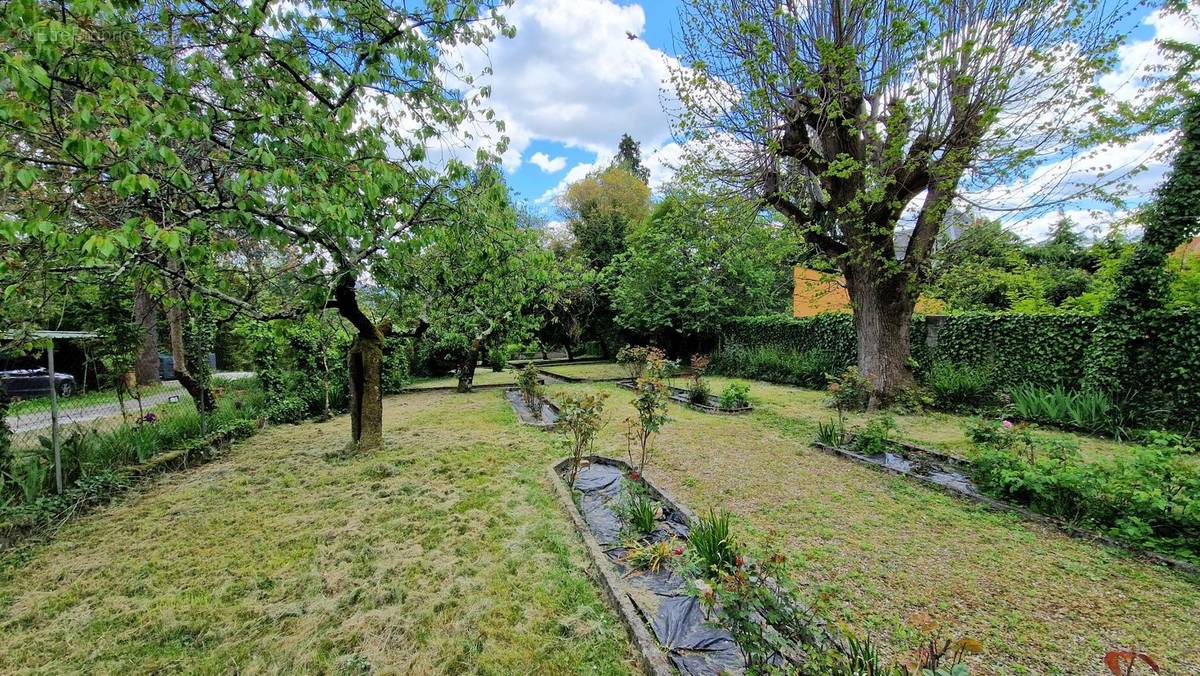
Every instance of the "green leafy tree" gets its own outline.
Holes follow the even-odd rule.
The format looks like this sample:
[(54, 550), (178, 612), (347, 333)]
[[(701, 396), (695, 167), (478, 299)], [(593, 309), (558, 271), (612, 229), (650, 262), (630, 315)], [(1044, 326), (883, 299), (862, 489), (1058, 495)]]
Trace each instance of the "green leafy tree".
[[(204, 297), (259, 319), (299, 316), (312, 308), (335, 308), (356, 330), (349, 360), (353, 445), (377, 448), (382, 438), (380, 367), (384, 332), (358, 303), (357, 280), (375, 262), (406, 251), (409, 238), (436, 220), (430, 213), (462, 169), (436, 175), (421, 164), (428, 139), (474, 115), (480, 96), (461, 94), (466, 82), (446, 82), (456, 74), (441, 62), (447, 46), (481, 45), (508, 28), (497, 12), (501, 0), (469, 0), (417, 4), (385, 0), (357, 2), (232, 3), (215, 12), (201, 3), (75, 3), (68, 13), (56, 5), (27, 1), (5, 3), (0, 38), (6, 49), (2, 78), (11, 85), (0, 99), (0, 171), (2, 208), (12, 216), (0, 222), (0, 238), (7, 242), (0, 272), (27, 281), (47, 260), (116, 271), (154, 269), (160, 293), (170, 291), (188, 302)], [(247, 253), (264, 254), (270, 275), (234, 282), (226, 270), (245, 267)], [(275, 307), (256, 304), (259, 294), (274, 286)]]
[(644, 182), (624, 166), (615, 165), (606, 169), (599, 170), (568, 186), (558, 203), (574, 238), (574, 247), (593, 269), (600, 270), (606, 267), (616, 255), (624, 251), (626, 233), (630, 223), (639, 222), (647, 215), (650, 207), (650, 191)]
[(1172, 327), (1164, 324), (1163, 310), (1170, 302), (1173, 277), (1167, 266), (1168, 256), (1181, 245), (1200, 233), (1200, 98), (1193, 98), (1182, 120), (1182, 142), (1168, 178), (1158, 189), (1144, 217), (1145, 226), (1142, 238), (1119, 266), (1113, 294), (1101, 311), (1099, 326), (1093, 343), (1087, 384), (1110, 394), (1122, 394), (1138, 390), (1139, 396), (1173, 398), (1171, 393), (1145, 392), (1154, 388), (1146, 379), (1154, 373), (1154, 355), (1148, 351), (1149, 339), (1154, 333), (1171, 331)]
[(559, 200), (558, 205), (566, 220), (573, 237), (571, 253), (585, 261), (587, 268), (596, 272), (596, 284), (600, 292), (584, 327), (584, 335), (598, 342), (604, 356), (611, 356), (618, 339), (616, 332), (610, 290), (617, 280), (616, 272), (609, 267), (616, 256), (625, 251), (627, 234), (631, 223), (641, 222), (650, 210), (650, 192), (646, 183), (623, 166), (615, 165), (606, 169), (597, 171), (569, 186)]
[(638, 178), (644, 183), (649, 183), (649, 169), (642, 164), (641, 157), (641, 144), (627, 134), (623, 134), (618, 146), (618, 151), (613, 161), (613, 165), (622, 167)]
[[(977, 189), (1018, 179), (1051, 148), (1064, 153), (1112, 138), (1107, 127), (1085, 124), (1104, 112), (1105, 99), (1095, 95), (1095, 76), (1111, 65), (1122, 35), (1121, 7), (1099, 0), (1069, 3), (1046, 0), (974, 0), (950, 4), (926, 0), (801, 2), (688, 0), (682, 21), (682, 59), (672, 77), (683, 105), (677, 122), (717, 182), (760, 196), (839, 268), (845, 278), (853, 306), (860, 369), (872, 384), (872, 405), (880, 405), (911, 384), (909, 325), (933, 248), (951, 205), (965, 187)], [(911, 223), (911, 235), (901, 249), (894, 234), (902, 220)]]
[(419, 244), (420, 257), (393, 267), (378, 267), (378, 278), (384, 286), (417, 295), (402, 302), (409, 308), (418, 308), (418, 321), (427, 322), (429, 333), (457, 350), (458, 391), (470, 391), (479, 358), (504, 345), (526, 341), (538, 327), (544, 308), (553, 303), (551, 274), (553, 255), (540, 245), (539, 233), (518, 227), (515, 212), (510, 203), (507, 189), (497, 169), (484, 168), (468, 181), (473, 191), (465, 201), (456, 204), (444, 223)]
[(627, 329), (653, 338), (656, 344), (667, 344), (676, 337), (694, 338), (709, 335), (729, 316), (776, 313), (787, 308), (791, 295), (791, 266), (800, 256), (804, 248), (798, 238), (764, 219), (754, 201), (732, 198), (715, 198), (680, 189), (664, 198), (642, 222), (632, 226), (627, 237), (627, 249), (614, 262), (617, 280), (612, 293), (617, 322)]

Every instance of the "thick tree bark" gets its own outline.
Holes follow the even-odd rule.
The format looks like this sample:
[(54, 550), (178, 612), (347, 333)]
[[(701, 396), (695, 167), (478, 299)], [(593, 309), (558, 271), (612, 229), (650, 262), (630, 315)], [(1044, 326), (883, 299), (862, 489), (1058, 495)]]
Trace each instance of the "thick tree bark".
[[(177, 304), (168, 309), (167, 315), (174, 372), (175, 377), (192, 398), (197, 410), (203, 413), (212, 412), (216, 407), (214, 395), (210, 388), (204, 386), (193, 377), (188, 369), (188, 357), (185, 347), (185, 332), (186, 314), (181, 305)], [(207, 355), (195, 355), (200, 359), (207, 358)]]
[(871, 394), (868, 406), (872, 411), (887, 405), (901, 392), (914, 384), (914, 376), (909, 366), (910, 350), (910, 324), (915, 305), (915, 295), (909, 289), (903, 274), (893, 274), (885, 278), (878, 272), (866, 266), (849, 266), (845, 271), (857, 337), (857, 364), (861, 375), (871, 383)]
[(350, 410), (352, 434), (351, 446), (356, 450), (368, 450), (380, 448), (382, 444), (382, 393), (381, 376), (383, 357), (381, 337), (360, 334), (355, 337), (348, 355), (350, 398)]
[(142, 347), (135, 366), (137, 383), (141, 385), (157, 385), (160, 381), (160, 377), (158, 353), (158, 336), (157, 332), (158, 310), (157, 305), (142, 282), (138, 282), (135, 289), (134, 302), (134, 321), (143, 331)]
[(458, 382), (456, 391), (460, 393), (466, 393), (471, 391), (480, 349), (477, 343), (479, 341), (473, 341), (471, 346), (467, 351), (458, 368)]
[(355, 451), (375, 450), (382, 446), (382, 387), (383, 333), (362, 311), (357, 302), (355, 287), (357, 277), (346, 273), (333, 291), (338, 312), (358, 330), (348, 354), (350, 409), (352, 436), (350, 450)]

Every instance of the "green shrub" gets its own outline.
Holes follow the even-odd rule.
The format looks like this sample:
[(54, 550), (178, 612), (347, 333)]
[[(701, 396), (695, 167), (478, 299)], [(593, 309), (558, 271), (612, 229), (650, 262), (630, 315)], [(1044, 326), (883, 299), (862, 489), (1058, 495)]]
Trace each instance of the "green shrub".
[(1020, 445), (1004, 441), (1002, 432), (1000, 441), (985, 443), (973, 464), (975, 483), (985, 493), (1027, 506), (1035, 511), (1098, 530), (1136, 545), (1155, 549), (1193, 560), (1200, 560), (1200, 468), (1184, 456), (1188, 448), (1175, 445), (1155, 445), (1138, 447), (1129, 454), (1106, 463), (1083, 462), (1074, 445), (1039, 439), (1032, 439), (1029, 452), (1023, 452)]
[(862, 428), (856, 431), (852, 440), (852, 449), (865, 455), (879, 455), (893, 450), (893, 439), (897, 430), (895, 419), (890, 415), (882, 415), (872, 419)]
[(274, 423), (299, 423), (310, 415), (310, 405), (301, 398), (294, 396), (284, 396), (273, 401), (268, 405), (267, 416)]
[(846, 411), (865, 410), (868, 406), (871, 388), (869, 381), (860, 374), (857, 367), (851, 366), (836, 377), (830, 377), (826, 388), (831, 395), (833, 404), (839, 411)]
[(717, 373), (728, 376), (748, 378), (804, 387), (819, 388), (825, 386), (826, 374), (834, 371), (844, 365), (827, 352), (818, 350), (799, 352), (785, 350), (774, 346), (747, 346), (734, 344), (728, 345), (714, 355), (711, 368)]
[(995, 398), (995, 391), (992, 374), (989, 368), (944, 362), (938, 362), (933, 365), (926, 377), (926, 383), (932, 393), (935, 406), (942, 409), (953, 411), (971, 410), (992, 404)]
[(524, 403), (537, 417), (541, 417), (542, 409), (540, 402), (544, 392), (538, 376), (538, 372), (533, 363), (531, 362), (518, 372), (516, 385)]
[(720, 408), (728, 410), (744, 408), (749, 405), (748, 395), (749, 389), (749, 385), (736, 382), (729, 382), (720, 395)]

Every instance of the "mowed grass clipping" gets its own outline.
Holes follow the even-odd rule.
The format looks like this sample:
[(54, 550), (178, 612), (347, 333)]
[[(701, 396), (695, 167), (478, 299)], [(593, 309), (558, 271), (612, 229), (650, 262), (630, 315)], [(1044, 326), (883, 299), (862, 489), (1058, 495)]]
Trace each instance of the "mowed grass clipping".
[(389, 398), (385, 404), (385, 450), (344, 461), (332, 457), (348, 440), (348, 420), (272, 428), (235, 447), (226, 458), (190, 471), (164, 476), (158, 483), (65, 527), (51, 542), (9, 555), (0, 569), (0, 673), (574, 673), (625, 674), (635, 665), (623, 629), (586, 575), (583, 551), (545, 473), (554, 455), (548, 435), (520, 428), (499, 392), (467, 394), (429, 393)]
[[(970, 660), (972, 674), (1107, 674), (1101, 661), (1106, 649), (1136, 647), (1157, 656), (1168, 674), (1200, 674), (1200, 579), (1135, 559), (1117, 549), (1075, 539), (1009, 514), (993, 512), (927, 487), (810, 448), (816, 422), (834, 414), (820, 405), (820, 393), (753, 382), (750, 396), (755, 412), (740, 416), (709, 415), (673, 404), (646, 475), (700, 513), (723, 507), (733, 511), (743, 543), (753, 547), (770, 540), (782, 543), (809, 600), (820, 602), (833, 617), (879, 641), (888, 655), (902, 655), (915, 637), (903, 619), (912, 612), (926, 611), (938, 618), (953, 636), (967, 636), (983, 642), (985, 653)], [(551, 393), (605, 389), (611, 393), (607, 415), (611, 423), (597, 441), (598, 452), (619, 457), (627, 455), (622, 421), (633, 414), (629, 392), (613, 385), (575, 384), (551, 387)], [(907, 417), (901, 427), (916, 439), (951, 438), (962, 434), (957, 421), (942, 416)], [(713, 377), (715, 392), (726, 382)]]

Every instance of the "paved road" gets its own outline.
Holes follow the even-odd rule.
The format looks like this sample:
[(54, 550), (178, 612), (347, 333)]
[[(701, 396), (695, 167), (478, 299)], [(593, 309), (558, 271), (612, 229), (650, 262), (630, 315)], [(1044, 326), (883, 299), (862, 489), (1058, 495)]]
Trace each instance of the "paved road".
[[(120, 405), (115, 402), (72, 406), (70, 399), (60, 399), (59, 419), (61, 425), (77, 424), (102, 419), (119, 417), (121, 413)], [(14, 434), (21, 434), (49, 428), (51, 424), (49, 408), (7, 417), (7, 423)], [(148, 411), (161, 404), (176, 401), (191, 400), (190, 396), (176, 380), (163, 381), (164, 390), (143, 397), (141, 407), (143, 411)], [(254, 376), (253, 372), (214, 372), (214, 377), (230, 380), (241, 379)], [(126, 399), (126, 412), (134, 416), (138, 415), (138, 406), (137, 401)]]

